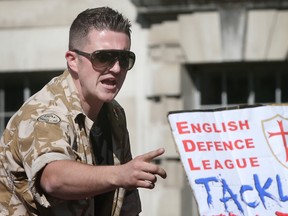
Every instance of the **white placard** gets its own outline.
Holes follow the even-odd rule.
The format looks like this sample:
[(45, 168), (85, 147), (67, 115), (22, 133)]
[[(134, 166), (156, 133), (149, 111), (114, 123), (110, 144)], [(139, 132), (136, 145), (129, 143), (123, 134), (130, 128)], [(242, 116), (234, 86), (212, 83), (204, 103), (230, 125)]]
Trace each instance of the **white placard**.
[(172, 112), (168, 113), (168, 119), (177, 148), (188, 179), (198, 204), (199, 212), (201, 216), (230, 216), (234, 215), (257, 216), (288, 215), (288, 106), (280, 105), (276, 105), (237, 109), (208, 111), (194, 111)]

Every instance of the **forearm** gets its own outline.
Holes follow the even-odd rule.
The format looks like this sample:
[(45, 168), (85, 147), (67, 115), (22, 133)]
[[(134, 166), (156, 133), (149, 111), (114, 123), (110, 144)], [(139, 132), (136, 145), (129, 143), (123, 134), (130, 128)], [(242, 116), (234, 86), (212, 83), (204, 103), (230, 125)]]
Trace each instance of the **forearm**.
[(58, 198), (71, 200), (76, 199), (83, 199), (97, 195), (103, 193), (116, 189), (119, 185), (116, 185), (117, 169), (121, 167), (113, 166), (95, 166), (84, 164), (78, 162), (72, 161), (56, 161), (47, 165), (44, 169), (42, 174), (40, 178), (40, 184), (43, 190), (50, 195)]
[(45, 167), (40, 178), (40, 185), (45, 192), (52, 196), (63, 199), (83, 199), (110, 191), (120, 187), (127, 189), (139, 188), (137, 187), (152, 189), (157, 181), (157, 175), (166, 178), (166, 173), (164, 169), (150, 162), (155, 158), (163, 154), (165, 149), (159, 149), (139, 156), (125, 164), (114, 166), (95, 166), (84, 164), (78, 162), (65, 160), (52, 162)]

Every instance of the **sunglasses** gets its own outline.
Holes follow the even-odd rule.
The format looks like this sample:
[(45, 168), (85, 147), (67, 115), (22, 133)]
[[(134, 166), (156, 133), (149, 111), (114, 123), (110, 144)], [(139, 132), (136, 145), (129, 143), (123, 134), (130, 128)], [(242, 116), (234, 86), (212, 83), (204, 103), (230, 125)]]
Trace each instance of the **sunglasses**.
[(76, 53), (89, 59), (93, 66), (96, 70), (104, 71), (114, 66), (117, 60), (118, 61), (121, 68), (122, 69), (126, 70), (130, 70), (133, 66), (135, 62), (136, 57), (134, 53), (130, 51), (124, 50), (116, 50), (112, 49), (106, 50), (98, 50), (91, 53), (88, 53), (80, 51), (76, 49), (72, 50), (72, 51)]

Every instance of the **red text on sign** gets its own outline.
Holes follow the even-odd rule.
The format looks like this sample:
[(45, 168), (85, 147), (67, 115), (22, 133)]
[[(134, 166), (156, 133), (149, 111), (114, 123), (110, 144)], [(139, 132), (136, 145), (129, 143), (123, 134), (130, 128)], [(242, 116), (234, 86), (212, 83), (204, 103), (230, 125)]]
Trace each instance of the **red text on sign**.
[(220, 160), (206, 160), (198, 161), (197, 160), (198, 164), (194, 163), (192, 158), (188, 158), (188, 161), (189, 167), (191, 171), (200, 170), (209, 170), (216, 169), (214, 170), (221, 169), (228, 169), (241, 168), (241, 169), (249, 167), (259, 167), (259, 162), (257, 157), (251, 157), (249, 158), (245, 158), (230, 160), (232, 159)]
[(222, 122), (218, 124), (214, 123), (194, 123), (188, 124), (188, 122), (187, 121), (177, 122), (176, 123), (177, 130), (179, 134), (199, 133), (219, 133), (232, 131), (243, 130), (249, 130), (250, 128), (248, 120), (242, 120), (244, 121), (238, 120), (240, 121), (234, 121)]
[(235, 150), (250, 149), (255, 148), (255, 146), (252, 138), (248, 138), (243, 140), (241, 139), (237, 139), (233, 141), (205, 141), (207, 142), (198, 141), (194, 142), (193, 140), (182, 140), (183, 145), (185, 152), (202, 151), (212, 151), (210, 150), (219, 151), (230, 151)]

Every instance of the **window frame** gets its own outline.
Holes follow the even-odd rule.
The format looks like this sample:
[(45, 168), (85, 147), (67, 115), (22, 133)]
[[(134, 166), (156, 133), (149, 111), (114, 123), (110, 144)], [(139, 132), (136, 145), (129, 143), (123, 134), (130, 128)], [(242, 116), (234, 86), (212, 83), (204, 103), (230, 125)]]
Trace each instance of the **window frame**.
[[(251, 105), (259, 103), (263, 104), (276, 103), (288, 103), (288, 92), (285, 100), (283, 100), (283, 86), (281, 86), (281, 81), (283, 84), (283, 77), (288, 77), (288, 61), (276, 61), (268, 62), (264, 62), (231, 62), (200, 64), (188, 64), (184, 65), (185, 71), (189, 76), (191, 80), (191, 88), (193, 89), (193, 93), (192, 98), (196, 98), (198, 100), (191, 102), (193, 103), (191, 107), (193, 109), (212, 109), (221, 107), (226, 106), (231, 106), (237, 104), (247, 104)], [(229, 103), (229, 92), (227, 88), (227, 77), (233, 75), (238, 76), (246, 76), (248, 81), (247, 89), (248, 93), (247, 97), (246, 102), (236, 103)], [(255, 81), (258, 77), (263, 76), (263, 72), (268, 76), (273, 76), (275, 83), (272, 85), (275, 85), (273, 94), (274, 100), (270, 102), (271, 101), (257, 101), (257, 96), (255, 90)], [(214, 90), (209, 89), (208, 83), (203, 83), (204, 79), (202, 77), (207, 76), (212, 73), (216, 80), (221, 80), (221, 92), (218, 91), (219, 103), (203, 103), (203, 94), (209, 94), (209, 91), (215, 94)], [(202, 92), (205, 88), (206, 93)]]

